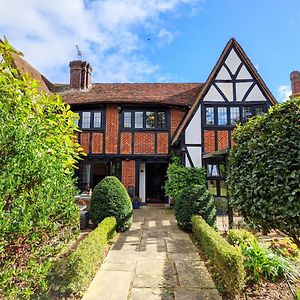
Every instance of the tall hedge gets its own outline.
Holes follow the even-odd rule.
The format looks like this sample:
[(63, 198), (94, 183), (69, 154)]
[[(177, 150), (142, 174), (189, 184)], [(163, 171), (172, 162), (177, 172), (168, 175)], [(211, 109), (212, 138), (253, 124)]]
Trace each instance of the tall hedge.
[(74, 143), (75, 137), (73, 132), (76, 128), (75, 121), (76, 117), (57, 95), (48, 96), (38, 89), (38, 82), (32, 80), (29, 75), (21, 76), (18, 71), (12, 67), (13, 62), (12, 55), (19, 55), (5, 39), (0, 45), (0, 140), (0, 248), (0, 299), (24, 299), (29, 298), (39, 290), (47, 289), (45, 278), (51, 265), (51, 258), (55, 256), (61, 244), (67, 241), (78, 229), (79, 212), (74, 200), (75, 191), (73, 181), (73, 167), (79, 152), (79, 144)]
[(234, 132), (234, 138), (237, 145), (230, 153), (230, 163), (228, 181), (230, 192), (233, 198), (232, 206), (250, 222), (263, 230), (278, 229), (291, 236), (297, 245), (300, 246), (300, 184), (300, 98), (294, 98), (284, 103), (273, 107), (265, 114), (253, 118), (243, 126), (239, 125)]
[(192, 226), (191, 219), (193, 215), (201, 215), (204, 219), (210, 226), (215, 227), (216, 219), (216, 209), (215, 202), (213, 197), (207, 189), (205, 185), (202, 186), (198, 185), (192, 185), (192, 186), (184, 188), (180, 193), (178, 198), (175, 203), (175, 215), (178, 225), (183, 229), (187, 230), (191, 230)]
[(206, 185), (206, 173), (204, 169), (200, 168), (188, 168), (183, 166), (180, 161), (179, 157), (174, 156), (171, 162), (168, 167), (167, 172), (167, 179), (165, 183), (165, 187), (164, 187), (166, 194), (176, 201), (182, 189), (189, 187), (194, 184), (199, 185)]
[(129, 196), (125, 188), (118, 178), (111, 176), (107, 176), (100, 182), (96, 186), (93, 191), (91, 198), (90, 217), (93, 222), (97, 224), (99, 223), (107, 217), (115, 217), (117, 221), (117, 230), (122, 231), (126, 229), (130, 226), (132, 218), (132, 204)]

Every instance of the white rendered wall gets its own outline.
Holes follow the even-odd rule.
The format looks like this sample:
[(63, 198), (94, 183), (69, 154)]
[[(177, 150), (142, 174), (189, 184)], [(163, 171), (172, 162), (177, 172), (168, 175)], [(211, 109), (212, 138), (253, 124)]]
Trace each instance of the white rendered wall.
[[(194, 166), (195, 167), (200, 167), (202, 166), (201, 157), (201, 147), (187, 147), (187, 149), (188, 151)], [(187, 160), (189, 166), (186, 167), (190, 167), (190, 165), (188, 159)]]
[(188, 125), (185, 131), (185, 144), (201, 144), (201, 106), (200, 104), (197, 110), (192, 119)]
[(142, 200), (142, 202), (145, 202), (146, 198), (145, 192), (146, 182), (146, 172), (145, 163), (140, 163), (139, 174), (139, 196)]

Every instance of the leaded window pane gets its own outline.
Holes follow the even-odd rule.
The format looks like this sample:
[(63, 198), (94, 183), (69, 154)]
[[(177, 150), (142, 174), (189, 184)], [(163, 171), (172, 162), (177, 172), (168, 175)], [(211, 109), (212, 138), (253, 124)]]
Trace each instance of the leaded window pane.
[(154, 128), (155, 126), (155, 113), (153, 112), (146, 112), (146, 128)]
[(210, 177), (215, 176), (213, 177), (219, 176), (219, 174), (218, 165), (216, 164), (208, 164), (207, 167), (207, 176)]
[(102, 116), (101, 112), (95, 112), (94, 115), (94, 126), (92, 127), (97, 128), (101, 128)]
[(255, 107), (255, 115), (259, 115), (263, 113), (264, 113), (264, 107), (260, 106), (261, 107)]
[(165, 128), (166, 126), (166, 113), (164, 112), (158, 112), (157, 119), (157, 127), (160, 128)]
[(214, 108), (212, 107), (206, 107), (206, 124), (213, 125), (214, 123)]
[(246, 121), (251, 117), (253, 116), (251, 107), (243, 107), (243, 120)]
[(143, 112), (135, 112), (135, 128), (143, 128)]
[(83, 129), (90, 128), (91, 118), (91, 112), (82, 112), (82, 127)]
[(240, 123), (240, 112), (239, 107), (230, 107), (230, 124), (232, 125), (236, 125), (239, 121)]
[(225, 197), (227, 196), (227, 186), (225, 180), (220, 180), (220, 196)]
[(227, 125), (227, 108), (225, 107), (218, 107), (218, 125)]
[(124, 112), (124, 128), (131, 128), (131, 123), (132, 113), (130, 112)]

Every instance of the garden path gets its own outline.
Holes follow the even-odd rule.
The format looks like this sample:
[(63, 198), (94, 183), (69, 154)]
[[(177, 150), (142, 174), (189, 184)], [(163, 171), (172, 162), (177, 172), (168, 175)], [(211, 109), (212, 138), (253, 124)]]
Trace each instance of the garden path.
[(188, 234), (178, 229), (172, 210), (155, 207), (143, 207), (134, 211), (134, 222), (129, 230), (121, 234), (108, 254), (82, 300), (140, 300), (172, 299), (179, 300), (198, 300), (221, 300), (215, 285)]

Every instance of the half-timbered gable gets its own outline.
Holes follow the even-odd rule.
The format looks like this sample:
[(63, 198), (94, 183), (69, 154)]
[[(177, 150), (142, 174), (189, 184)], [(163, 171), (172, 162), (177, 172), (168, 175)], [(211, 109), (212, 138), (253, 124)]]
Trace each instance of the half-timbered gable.
[(268, 89), (255, 68), (239, 44), (232, 38), (226, 46), (221, 55), (194, 104), (181, 125), (172, 142), (175, 147), (177, 146), (182, 154), (186, 166), (198, 167), (205, 166), (207, 170), (208, 182), (209, 187), (213, 194), (220, 196), (225, 196), (226, 160), (226, 150), (233, 145), (233, 130), (237, 123), (244, 123), (251, 117), (265, 112), (270, 106), (276, 104), (276, 100)]
[(245, 122), (250, 117), (265, 112), (270, 106), (275, 104), (276, 101), (239, 44), (232, 38), (226, 46), (213, 70), (209, 76), (204, 86), (195, 102), (179, 129), (173, 140), (173, 146), (180, 142), (181, 150), (185, 153), (184, 156), (186, 166), (194, 166), (198, 167), (202, 166), (204, 154), (226, 149), (232, 147), (232, 133), (236, 124)]

